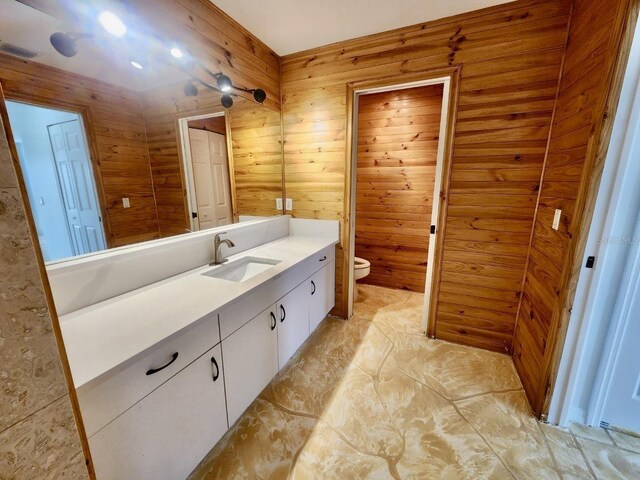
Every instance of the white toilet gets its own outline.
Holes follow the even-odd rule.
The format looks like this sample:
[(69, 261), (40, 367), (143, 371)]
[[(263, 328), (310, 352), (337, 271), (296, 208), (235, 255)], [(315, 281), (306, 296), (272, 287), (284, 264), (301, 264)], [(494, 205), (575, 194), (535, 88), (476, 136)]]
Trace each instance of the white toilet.
[(354, 269), (353, 282), (354, 302), (358, 297), (358, 290), (357, 286), (356, 281), (362, 279), (369, 275), (371, 266), (369, 261), (366, 260), (359, 257), (354, 257)]

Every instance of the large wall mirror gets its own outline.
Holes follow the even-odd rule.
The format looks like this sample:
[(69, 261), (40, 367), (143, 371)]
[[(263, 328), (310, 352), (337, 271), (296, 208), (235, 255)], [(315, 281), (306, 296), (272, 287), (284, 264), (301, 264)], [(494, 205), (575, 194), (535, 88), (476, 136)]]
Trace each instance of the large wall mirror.
[[(248, 219), (283, 214), (277, 200), (283, 197), (283, 179), (280, 111), (268, 85), (252, 85), (248, 78), (239, 78), (231, 64), (224, 65), (212, 53), (208, 40), (180, 23), (162, 18), (148, 1), (91, 0), (80, 2), (55, 2), (0, 0), (0, 80), (5, 94), (10, 123), (41, 247), (47, 263), (126, 245), (206, 229)], [(99, 12), (107, 9), (120, 15), (114, 18), (100, 18)]]

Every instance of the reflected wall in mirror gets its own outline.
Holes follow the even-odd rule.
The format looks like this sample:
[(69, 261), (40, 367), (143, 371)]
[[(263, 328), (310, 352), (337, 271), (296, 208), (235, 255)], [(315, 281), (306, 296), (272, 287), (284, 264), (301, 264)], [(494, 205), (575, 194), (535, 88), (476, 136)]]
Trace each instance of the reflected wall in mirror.
[[(183, 11), (171, 2), (117, 1), (55, 2), (0, 0), (0, 81), (4, 89), (11, 126), (43, 254), (47, 262), (248, 219), (283, 214), (276, 207), (276, 198), (283, 198), (283, 180), (278, 60), (254, 45), (253, 58), (233, 58), (198, 29), (197, 21), (212, 21), (205, 6), (196, 13)], [(119, 36), (106, 31), (97, 19), (103, 10), (117, 12), (127, 31)], [(229, 109), (222, 106), (230, 100), (234, 103)], [(227, 92), (227, 79), (235, 87)]]

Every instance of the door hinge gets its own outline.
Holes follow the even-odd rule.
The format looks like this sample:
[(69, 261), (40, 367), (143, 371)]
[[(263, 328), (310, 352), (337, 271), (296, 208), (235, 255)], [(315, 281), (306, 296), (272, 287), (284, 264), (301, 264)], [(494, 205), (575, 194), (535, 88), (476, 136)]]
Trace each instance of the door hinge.
[(431, 225), (430, 228), (430, 232), (431, 234), (435, 234), (436, 232), (436, 227), (435, 225)]
[(191, 215), (193, 219), (197, 218), (198, 216), (197, 212), (191, 212)]
[(589, 256), (587, 259), (585, 267), (588, 268), (592, 269), (594, 266), (595, 261), (595, 257), (593, 256)]

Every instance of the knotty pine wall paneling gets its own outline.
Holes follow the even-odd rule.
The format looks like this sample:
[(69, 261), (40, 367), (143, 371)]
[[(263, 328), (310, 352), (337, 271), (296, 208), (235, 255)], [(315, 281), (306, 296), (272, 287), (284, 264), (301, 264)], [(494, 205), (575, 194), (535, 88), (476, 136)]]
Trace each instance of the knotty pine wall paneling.
[[(554, 352), (550, 345), (558, 334), (558, 325), (554, 326), (554, 318), (558, 318), (563, 307), (559, 300), (564, 289), (563, 274), (568, 267), (570, 245), (579, 232), (583, 212), (575, 210), (582, 182), (590, 181), (584, 168), (593, 152), (597, 124), (605, 117), (603, 97), (609, 94), (612, 61), (619, 49), (620, 9), (626, 4), (626, 0), (603, 2), (595, 0), (576, 0), (574, 4), (568, 43), (559, 92), (556, 112), (534, 226), (531, 247), (514, 341), (514, 361), (530, 402), (537, 414), (542, 413), (542, 405), (549, 383), (549, 361)], [(562, 209), (560, 228), (556, 231), (551, 228), (555, 209)]]
[[(184, 233), (189, 226), (189, 214), (187, 210), (186, 195), (177, 127), (178, 119), (188, 117), (225, 111), (220, 102), (220, 93), (202, 89), (197, 97), (188, 97), (183, 94), (183, 82), (143, 92), (143, 109), (158, 209), (160, 235), (164, 237)], [(241, 97), (235, 97), (233, 106), (226, 113), (231, 133), (233, 176), (235, 188), (234, 215), (256, 215), (269, 216), (281, 213), (275, 210), (275, 198), (282, 196), (282, 159), (280, 139), (281, 135), (280, 112)]]
[[(158, 225), (140, 97), (136, 92), (33, 62), (0, 54), (0, 77), (7, 99), (21, 101), (47, 107), (67, 109), (83, 114), (89, 140), (99, 193), (103, 209), (108, 245), (114, 247), (159, 238)], [(130, 198), (131, 207), (126, 209), (122, 205), (122, 197)]]
[[(454, 142), (449, 203), (436, 322), (436, 337), (503, 352), (510, 352), (539, 185), (564, 50), (571, 3), (567, 0), (527, 0), (507, 4), (349, 41), (287, 56), (282, 59), (282, 85), (286, 195), (294, 199), (294, 216), (343, 220), (345, 201), (346, 95), (347, 83), (457, 65), (461, 67), (460, 93)], [(346, 302), (341, 296), (346, 262), (339, 248), (336, 287), (337, 312), (344, 315)]]
[(358, 110), (358, 135), (356, 204), (355, 255), (371, 261), (371, 273), (360, 282), (386, 287), (424, 292), (439, 136), (444, 85), (434, 85), (359, 96)]
[[(274, 189), (276, 162), (280, 165), (282, 156), (279, 152), (276, 161), (275, 150), (280, 151), (280, 59), (272, 50), (218, 8), (210, 0), (161, 0), (153, 2), (137, 0), (130, 4), (158, 33), (186, 46), (189, 52), (213, 72), (221, 72), (229, 76), (235, 85), (247, 88), (263, 88), (267, 94), (266, 104), (270, 113), (256, 113), (263, 108), (258, 107), (246, 122), (234, 118), (243, 110), (251, 112), (253, 108), (240, 106), (244, 102), (238, 96), (231, 110), (234, 114), (233, 122), (247, 127), (243, 140), (238, 132), (233, 154), (241, 165), (243, 161), (252, 165), (244, 167), (239, 176), (240, 180), (252, 185), (256, 184), (255, 172), (264, 172), (267, 176), (264, 183), (270, 191)], [(145, 93), (144, 100), (151, 164), (157, 202), (160, 233), (163, 237), (183, 233), (188, 225), (185, 194), (183, 187), (181, 164), (177, 153), (176, 118), (181, 117), (222, 111), (218, 94), (201, 88), (199, 97), (185, 98), (181, 86), (173, 85)], [(265, 202), (259, 210), (249, 197), (238, 198), (239, 205), (251, 205), (253, 214), (275, 214), (275, 196), (281, 196), (282, 181), (280, 172), (278, 194), (260, 196), (261, 203), (272, 196), (274, 200), (268, 206)], [(257, 130), (261, 126), (277, 132), (277, 136)], [(206, 81), (211, 82), (210, 78), (200, 76)]]

